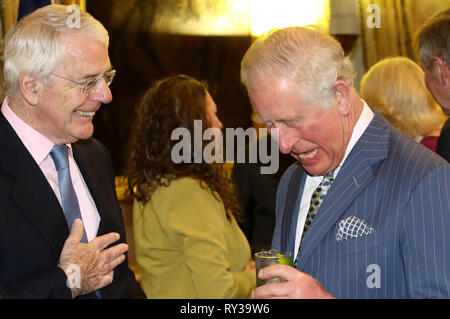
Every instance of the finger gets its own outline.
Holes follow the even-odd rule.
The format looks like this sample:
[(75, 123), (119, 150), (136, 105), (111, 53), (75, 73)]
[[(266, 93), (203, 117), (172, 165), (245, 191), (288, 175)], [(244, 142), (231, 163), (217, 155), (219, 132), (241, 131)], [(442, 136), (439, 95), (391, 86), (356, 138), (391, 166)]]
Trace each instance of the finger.
[(125, 255), (120, 255), (120, 256), (110, 262), (104, 264), (100, 272), (99, 270), (99, 273), (103, 275), (103, 274), (107, 274), (114, 270), (115, 268), (123, 262), (126, 260)]
[(97, 237), (92, 241), (95, 246), (101, 251), (103, 250), (110, 245), (120, 239), (120, 235), (117, 233), (110, 233)]
[(127, 244), (122, 243), (107, 249), (101, 252), (100, 259), (101, 257), (102, 262), (106, 263), (110, 263), (111, 262), (128, 251), (128, 247), (129, 248)]
[(81, 242), (83, 236), (84, 230), (84, 228), (83, 223), (81, 219), (75, 219), (75, 220), (72, 225), (70, 231), (70, 233), (66, 241), (66, 243), (71, 244), (77, 244)]
[(258, 273), (258, 277), (261, 279), (267, 279), (277, 277), (282, 278), (282, 279), (287, 281), (292, 280), (298, 277), (302, 273), (295, 268), (291, 266), (281, 264), (277, 264), (275, 265), (269, 266), (261, 269)]
[(253, 292), (253, 297), (256, 299), (279, 298), (283, 298), (283, 299), (287, 297), (289, 293), (289, 287), (287, 282), (282, 282), (284, 283), (270, 283), (256, 288)]
[(101, 277), (97, 287), (96, 290), (103, 288), (107, 286), (112, 283), (114, 275), (114, 272), (112, 271), (107, 274)]
[(125, 255), (122, 255), (120, 256), (111, 262), (110, 261), (111, 271), (113, 270), (119, 265), (125, 261)]

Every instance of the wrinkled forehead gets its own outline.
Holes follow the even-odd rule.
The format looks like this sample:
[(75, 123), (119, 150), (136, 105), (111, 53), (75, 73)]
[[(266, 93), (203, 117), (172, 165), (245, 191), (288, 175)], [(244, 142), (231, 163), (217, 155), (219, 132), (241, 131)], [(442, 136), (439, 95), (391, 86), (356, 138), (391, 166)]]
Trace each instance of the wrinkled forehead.
[(263, 85), (249, 88), (248, 91), (252, 105), (256, 113), (262, 122), (271, 121), (292, 120), (297, 119), (302, 111), (302, 108), (307, 106), (307, 104), (301, 101), (296, 89), (294, 82), (287, 79), (272, 79)]
[(69, 71), (82, 68), (84, 72), (88, 72), (82, 76), (98, 75), (102, 74), (111, 68), (107, 45), (96, 39), (88, 36), (74, 34), (62, 35), (60, 41), (61, 52), (60, 69)]

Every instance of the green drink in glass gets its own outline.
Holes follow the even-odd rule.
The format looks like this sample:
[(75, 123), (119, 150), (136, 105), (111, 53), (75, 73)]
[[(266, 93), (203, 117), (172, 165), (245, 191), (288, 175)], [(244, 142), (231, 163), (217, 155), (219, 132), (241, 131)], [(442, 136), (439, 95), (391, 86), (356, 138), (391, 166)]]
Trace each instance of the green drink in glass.
[(283, 264), (287, 265), (292, 266), (292, 260), (291, 253), (281, 253), (276, 250), (272, 249), (273, 250), (267, 250), (255, 253), (255, 261), (257, 281), (257, 285), (258, 287), (265, 284), (269, 283), (278, 282), (284, 281), (280, 278), (274, 277), (276, 278), (270, 278), (265, 280), (259, 279), (258, 274), (259, 270), (265, 267), (270, 266), (276, 264)]

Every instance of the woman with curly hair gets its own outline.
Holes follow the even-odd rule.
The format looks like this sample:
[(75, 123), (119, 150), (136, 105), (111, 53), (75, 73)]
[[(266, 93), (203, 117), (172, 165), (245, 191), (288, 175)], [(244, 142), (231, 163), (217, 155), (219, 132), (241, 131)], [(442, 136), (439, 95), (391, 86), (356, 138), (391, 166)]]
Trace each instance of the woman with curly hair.
[[(247, 240), (236, 222), (241, 211), (237, 201), (233, 184), (220, 164), (194, 163), (194, 156), (190, 153), (192, 161), (176, 163), (171, 159), (172, 147), (179, 142), (171, 140), (172, 132), (178, 128), (186, 128), (194, 137), (194, 120), (201, 120), (203, 129), (212, 128), (222, 129), (222, 124), (216, 114), (217, 108), (208, 91), (205, 84), (185, 75), (177, 75), (156, 82), (147, 92), (141, 103), (134, 128), (129, 161), (128, 176), (129, 188), (135, 199), (133, 209), (134, 233), (136, 258), (143, 288), (149, 298), (203, 298), (248, 298), (255, 285), (254, 263), (251, 259), (250, 247)], [(190, 148), (194, 149), (193, 141)]]

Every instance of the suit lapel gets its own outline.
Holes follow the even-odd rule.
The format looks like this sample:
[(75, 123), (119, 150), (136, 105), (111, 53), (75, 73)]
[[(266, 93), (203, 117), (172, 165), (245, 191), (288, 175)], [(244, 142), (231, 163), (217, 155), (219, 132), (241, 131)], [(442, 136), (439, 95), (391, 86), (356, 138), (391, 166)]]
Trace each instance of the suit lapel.
[(105, 231), (105, 216), (107, 215), (111, 218), (111, 204), (110, 202), (112, 197), (110, 193), (109, 181), (111, 177), (104, 173), (108, 170), (105, 167), (101, 166), (104, 162), (99, 160), (98, 156), (102, 156), (98, 152), (98, 148), (93, 148), (95, 142), (92, 139), (84, 141), (80, 141), (73, 144), (72, 143), (74, 158), (79, 168), (85, 182), (93, 199), (101, 219), (99, 227), (98, 234), (103, 234)]
[(326, 237), (350, 205), (354, 202), (357, 197), (374, 179), (374, 171), (381, 161), (387, 157), (389, 146), (389, 140), (391, 131), (387, 123), (375, 112), (375, 116), (348, 156), (315, 217), (313, 222), (302, 243), (298, 266), (299, 270), (303, 268), (324, 237)]
[(11, 191), (11, 197), (16, 203), (22, 212), (38, 230), (43, 236), (52, 248), (57, 258), (69, 233), (67, 224), (61, 207), (54, 193), (42, 172), (13, 129), (0, 112), (0, 149), (2, 150), (1, 163), (1, 169), (16, 181)]
[(298, 215), (301, 190), (302, 190), (301, 184), (304, 184), (305, 177), (303, 173), (305, 173), (301, 166), (297, 164), (294, 171), (290, 177), (288, 186), (287, 190), (286, 203), (284, 209), (281, 231), (281, 242), (280, 240), (281, 251), (286, 252), (293, 252), (295, 248), (295, 235)]

